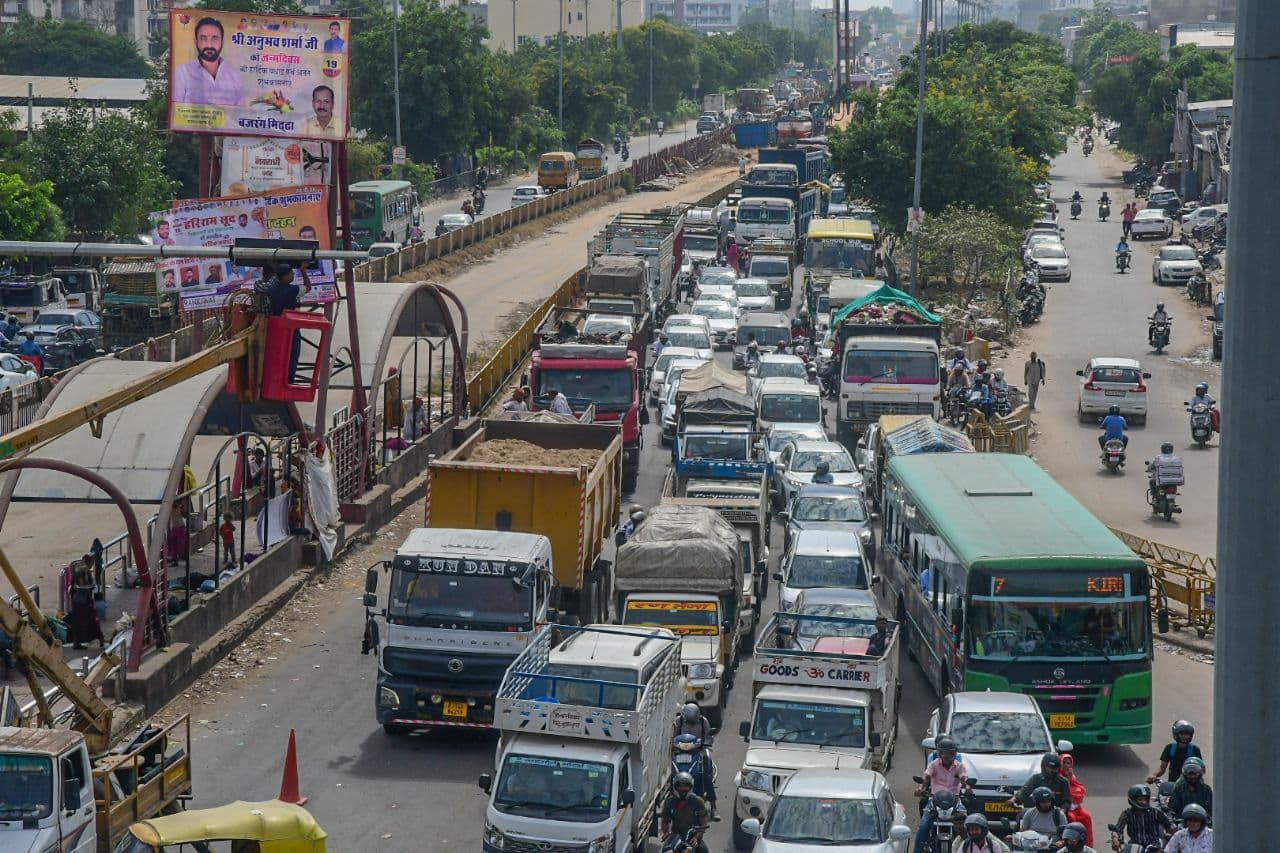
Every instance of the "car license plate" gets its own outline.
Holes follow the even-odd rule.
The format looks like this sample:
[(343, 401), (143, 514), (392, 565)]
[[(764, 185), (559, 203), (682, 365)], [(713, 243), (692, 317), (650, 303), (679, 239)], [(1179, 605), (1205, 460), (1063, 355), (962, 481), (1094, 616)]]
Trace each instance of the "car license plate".
[(444, 706), (443, 713), (446, 718), (453, 718), (465, 720), (467, 716), (467, 703), (464, 701), (448, 701), (443, 702)]
[(1103, 392), (1105, 396), (1114, 397), (1123, 397), (1126, 392), (1122, 390), (1108, 390)]
[(1074, 729), (1076, 726), (1076, 718), (1075, 714), (1062, 714), (1049, 714), (1049, 727), (1052, 729)]
[(1017, 813), (1019, 808), (1006, 802), (997, 801), (984, 803), (983, 810), (989, 813)]

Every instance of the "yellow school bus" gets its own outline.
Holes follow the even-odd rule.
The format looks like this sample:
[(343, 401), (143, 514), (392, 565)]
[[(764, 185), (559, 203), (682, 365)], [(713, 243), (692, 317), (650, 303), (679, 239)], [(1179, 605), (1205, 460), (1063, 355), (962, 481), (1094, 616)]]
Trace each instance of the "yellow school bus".
[(576, 155), (571, 152), (561, 151), (559, 152), (547, 152), (540, 156), (538, 167), (538, 185), (550, 192), (573, 187), (579, 183), (580, 175)]

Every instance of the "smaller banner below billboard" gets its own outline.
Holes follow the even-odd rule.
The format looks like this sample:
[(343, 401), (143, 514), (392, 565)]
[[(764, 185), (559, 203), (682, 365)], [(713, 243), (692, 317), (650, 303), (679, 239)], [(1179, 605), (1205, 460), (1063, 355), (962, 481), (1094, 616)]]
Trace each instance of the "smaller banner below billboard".
[(349, 122), (349, 20), (342, 18), (256, 16), (248, 13), (183, 9), (170, 11), (169, 126), (172, 131), (341, 141), (346, 138)]
[[(180, 246), (232, 246), (237, 238), (292, 239), (317, 240), (321, 249), (332, 248), (328, 223), (328, 190), (322, 186), (304, 186), (234, 197), (180, 201), (172, 209), (151, 213), (151, 235), (157, 245)], [(167, 258), (158, 263), (159, 289), (163, 292), (180, 292), (182, 308), (188, 310), (220, 308), (235, 290), (250, 286), (262, 276), (259, 268), (238, 262), (209, 258)], [(313, 289), (302, 298), (304, 302), (331, 302), (337, 300), (332, 261), (321, 261), (319, 270), (308, 271)]]
[(303, 143), (265, 138), (239, 137), (226, 137), (223, 141), (221, 165), (221, 196), (238, 196), (286, 187), (304, 185)]

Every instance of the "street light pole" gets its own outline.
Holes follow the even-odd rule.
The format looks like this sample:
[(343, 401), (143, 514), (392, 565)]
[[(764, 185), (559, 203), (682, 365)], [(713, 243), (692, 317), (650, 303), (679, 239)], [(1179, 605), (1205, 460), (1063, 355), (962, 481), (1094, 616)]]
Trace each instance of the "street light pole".
[[(921, 0), (921, 13), (918, 56), (919, 69), (918, 86), (918, 101), (913, 192), (913, 210), (920, 210), (921, 204), (923, 144), (925, 113), (927, 40), (929, 17), (929, 5), (933, 0)], [(912, 296), (918, 298), (921, 292), (919, 278), (919, 225), (912, 231), (910, 292)]]
[(558, 64), (558, 127), (562, 140), (562, 144), (566, 144), (563, 125), (563, 84), (564, 62), (564, 0), (560, 0), (559, 5), (558, 38), (559, 57)]
[[(654, 104), (654, 91), (653, 87), (654, 75), (653, 30), (653, 24), (652, 19), (648, 22), (649, 48), (649, 104), (650, 122), (656, 123), (656, 116)], [(651, 133), (655, 126), (655, 124), (651, 124)], [(649, 145), (652, 151), (652, 140)]]
[(617, 16), (617, 48), (620, 52), (623, 48), (623, 13), (622, 4), (623, 0), (617, 0), (616, 4)]
[[(401, 108), (399, 68), (398, 29), (399, 7), (399, 0), (393, 0), (393, 75), (395, 145), (398, 149), (402, 145), (401, 132)], [(403, 178), (404, 168), (403, 163), (398, 170), (399, 177)]]
[(511, 0), (512, 10), (512, 29), (511, 52), (513, 56), (516, 52), (518, 42), (517, 37), (516, 0)]

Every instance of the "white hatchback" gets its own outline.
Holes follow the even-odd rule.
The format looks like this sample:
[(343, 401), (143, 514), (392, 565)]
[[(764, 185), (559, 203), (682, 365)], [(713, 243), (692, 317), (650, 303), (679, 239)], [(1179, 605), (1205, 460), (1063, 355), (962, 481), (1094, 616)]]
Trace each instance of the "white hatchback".
[(1082, 370), (1076, 371), (1076, 375), (1081, 378), (1079, 389), (1078, 417), (1081, 422), (1088, 422), (1107, 414), (1111, 406), (1117, 406), (1121, 414), (1133, 418), (1136, 423), (1145, 424), (1148, 410), (1148, 391), (1145, 380), (1150, 378), (1151, 374), (1142, 370), (1139, 361), (1130, 358), (1101, 357), (1091, 359)]
[(1196, 274), (1204, 271), (1192, 246), (1175, 244), (1161, 247), (1153, 261), (1152, 270), (1152, 281), (1158, 284), (1184, 284)]

